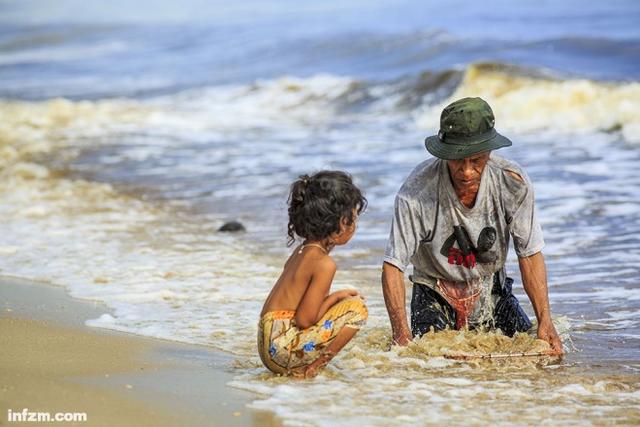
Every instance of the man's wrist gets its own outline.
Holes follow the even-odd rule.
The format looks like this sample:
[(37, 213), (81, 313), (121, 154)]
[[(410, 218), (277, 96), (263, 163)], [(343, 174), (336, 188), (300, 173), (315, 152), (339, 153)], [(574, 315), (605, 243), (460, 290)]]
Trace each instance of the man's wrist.
[(403, 322), (393, 323), (392, 327), (394, 340), (398, 338), (404, 338), (411, 337), (411, 335), (407, 324)]
[(394, 312), (390, 317), (392, 327), (394, 334), (401, 332), (408, 332), (408, 325), (407, 320), (406, 313), (402, 312), (403, 313)]
[(538, 316), (538, 323), (539, 325), (548, 324), (553, 324), (550, 314), (547, 312)]

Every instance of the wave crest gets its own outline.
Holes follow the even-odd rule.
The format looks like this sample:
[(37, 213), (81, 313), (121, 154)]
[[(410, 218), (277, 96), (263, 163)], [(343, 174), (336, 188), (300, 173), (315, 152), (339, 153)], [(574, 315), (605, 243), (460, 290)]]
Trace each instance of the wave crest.
[(628, 83), (608, 83), (579, 79), (562, 80), (546, 77), (542, 74), (531, 75), (515, 72), (513, 68), (505, 68), (491, 64), (476, 64), (468, 68), (461, 83), (447, 99), (435, 105), (425, 105), (415, 111), (414, 119), (420, 128), (432, 130), (437, 129), (440, 113), (445, 106), (457, 99), (465, 97), (480, 97), (486, 100), (493, 108), (498, 129), (506, 132), (529, 133), (548, 130), (565, 134), (620, 131), (626, 141), (640, 144), (640, 84), (636, 82)]

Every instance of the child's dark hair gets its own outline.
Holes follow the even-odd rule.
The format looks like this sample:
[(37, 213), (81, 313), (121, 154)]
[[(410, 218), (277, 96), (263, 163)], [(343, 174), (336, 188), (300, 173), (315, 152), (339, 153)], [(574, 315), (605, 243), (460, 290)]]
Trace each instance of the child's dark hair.
[(354, 221), (354, 208), (358, 215), (366, 209), (367, 201), (360, 190), (354, 185), (350, 175), (341, 171), (320, 171), (311, 176), (303, 175), (291, 185), (291, 189), (288, 201), (289, 205), (288, 242), (289, 247), (295, 240), (295, 235), (311, 240), (320, 240), (328, 237), (332, 234), (340, 231), (340, 221), (344, 217), (349, 225)]

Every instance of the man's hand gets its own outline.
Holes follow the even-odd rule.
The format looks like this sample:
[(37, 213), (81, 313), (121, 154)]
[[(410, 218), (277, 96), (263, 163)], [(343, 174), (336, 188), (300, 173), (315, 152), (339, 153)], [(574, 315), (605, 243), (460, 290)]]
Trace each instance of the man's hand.
[(562, 344), (557, 332), (551, 320), (548, 296), (546, 269), (543, 254), (539, 252), (529, 257), (521, 257), (518, 259), (524, 288), (533, 306), (538, 322), (538, 338), (548, 342), (551, 346), (550, 355), (563, 355)]
[(405, 346), (409, 344), (411, 342), (412, 338), (411, 334), (407, 331), (403, 331), (396, 336), (395, 332), (393, 338), (393, 344), (396, 345)]
[(364, 301), (366, 299), (365, 298), (362, 294), (361, 295), (357, 289), (343, 289), (345, 290), (340, 290), (333, 293), (334, 296), (335, 294), (336, 302), (341, 301), (344, 299), (352, 297), (358, 297)]
[(564, 353), (561, 340), (551, 320), (544, 321), (539, 324), (537, 332), (538, 338), (542, 340), (546, 341), (550, 344), (551, 348), (549, 354), (555, 356), (562, 356)]

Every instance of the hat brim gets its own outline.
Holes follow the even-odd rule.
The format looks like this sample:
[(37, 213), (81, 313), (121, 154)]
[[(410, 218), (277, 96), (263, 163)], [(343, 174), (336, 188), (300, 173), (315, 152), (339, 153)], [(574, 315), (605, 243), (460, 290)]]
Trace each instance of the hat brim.
[(511, 146), (512, 142), (507, 138), (496, 132), (495, 136), (483, 142), (470, 144), (450, 144), (444, 143), (439, 139), (438, 135), (430, 136), (425, 139), (425, 146), (428, 152), (436, 157), (447, 160), (458, 160), (487, 151), (497, 149), (504, 147)]

